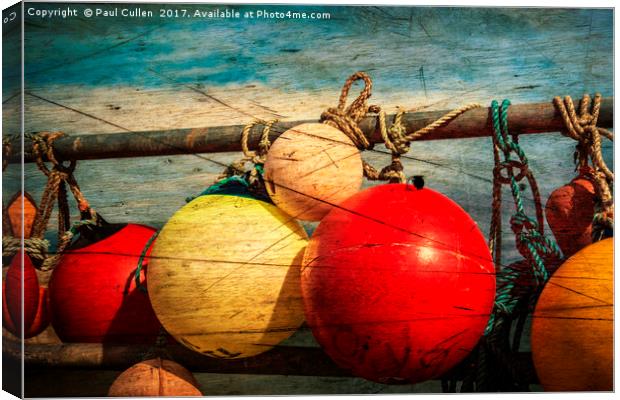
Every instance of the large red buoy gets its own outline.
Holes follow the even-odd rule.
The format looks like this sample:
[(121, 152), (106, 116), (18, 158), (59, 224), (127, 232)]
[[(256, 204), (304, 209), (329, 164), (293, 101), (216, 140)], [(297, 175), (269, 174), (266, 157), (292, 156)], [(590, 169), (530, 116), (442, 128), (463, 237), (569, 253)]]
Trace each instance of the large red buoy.
[(594, 214), (595, 192), (592, 182), (580, 175), (568, 184), (553, 191), (546, 203), (545, 212), (547, 221), (565, 257), (569, 257), (584, 247), (592, 243), (592, 223)]
[(48, 312), (47, 288), (40, 286), (35, 269), (28, 254), (23, 256), (23, 269), (22, 265), (22, 254), (21, 250), (14, 257), (8, 269), (3, 287), (3, 327), (18, 337), (22, 337), (22, 325), (24, 338), (29, 338), (38, 335), (49, 325)]
[[(82, 247), (67, 250), (52, 274), (49, 286), (53, 327), (61, 340), (69, 342), (104, 342), (149, 343), (154, 341), (159, 333), (160, 325), (152, 309), (148, 295), (137, 287), (134, 278), (139, 258), (145, 246), (156, 230), (142, 225), (128, 224), (103, 239)], [(141, 272), (142, 285), (146, 287), (144, 274), (145, 268)]]
[(495, 294), (494, 266), (483, 236), (470, 216), (454, 202), (436, 191), (401, 184), (386, 184), (367, 189), (353, 196), (329, 213), (315, 231), (305, 252), (302, 275), (302, 287), (306, 319), (315, 337), (327, 353), (337, 364), (359, 376), (378, 382), (419, 382), (440, 376), (461, 361), (477, 343), (484, 330), (491, 312)]

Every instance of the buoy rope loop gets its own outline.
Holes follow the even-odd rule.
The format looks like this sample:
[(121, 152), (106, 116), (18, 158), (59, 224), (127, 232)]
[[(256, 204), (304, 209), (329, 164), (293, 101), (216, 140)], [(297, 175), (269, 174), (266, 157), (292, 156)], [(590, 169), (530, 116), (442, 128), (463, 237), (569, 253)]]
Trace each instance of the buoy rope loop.
[(64, 251), (71, 243), (74, 237), (78, 235), (81, 227), (88, 226), (100, 226), (102, 221), (101, 219), (95, 211), (91, 209), (90, 212), (90, 217), (86, 219), (82, 219), (73, 223), (72, 226), (61, 235), (58, 242), (56, 253), (52, 255), (48, 254), (39, 269), (43, 271), (53, 270), (59, 263)]
[(147, 253), (153, 243), (157, 237), (160, 231), (156, 231), (149, 239), (144, 246), (139, 258), (136, 269), (134, 275), (135, 284), (138, 289), (147, 294), (147, 288), (142, 283), (140, 279), (141, 272), (144, 266), (144, 262)]

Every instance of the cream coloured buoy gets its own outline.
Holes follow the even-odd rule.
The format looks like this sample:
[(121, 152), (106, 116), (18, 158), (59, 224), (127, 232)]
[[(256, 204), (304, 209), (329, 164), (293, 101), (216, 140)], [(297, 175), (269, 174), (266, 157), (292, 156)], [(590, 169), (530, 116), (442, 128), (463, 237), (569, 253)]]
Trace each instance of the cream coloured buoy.
[(275, 140), (267, 154), (264, 177), (269, 196), (276, 205), (288, 214), (300, 220), (313, 221), (319, 220), (331, 210), (334, 204), (338, 205), (351, 196), (359, 191), (363, 178), (363, 166), (360, 152), (351, 140), (339, 130), (329, 125), (317, 123), (305, 123), (288, 130)]
[(300, 224), (273, 205), (253, 198), (227, 195), (206, 195), (198, 197), (176, 212), (163, 228), (153, 246), (148, 268), (148, 292), (156, 315), (168, 333), (190, 349), (216, 358), (238, 358), (252, 356), (268, 350), (290, 336), (303, 322), (303, 308), (300, 291), (300, 266), (308, 236)]
[(613, 260), (613, 239), (609, 238), (592, 244), (579, 251), (560, 266), (554, 273), (543, 289), (533, 315), (531, 342), (533, 362), (540, 382), (546, 391), (613, 391), (613, 331), (614, 327)]

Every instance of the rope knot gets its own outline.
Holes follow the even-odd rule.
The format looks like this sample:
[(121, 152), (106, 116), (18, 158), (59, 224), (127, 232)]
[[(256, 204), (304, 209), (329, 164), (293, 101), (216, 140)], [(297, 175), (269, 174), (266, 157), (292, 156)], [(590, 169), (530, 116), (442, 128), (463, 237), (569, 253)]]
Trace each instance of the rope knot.
[[(364, 72), (360, 71), (351, 75), (345, 82), (341, 91), (337, 107), (330, 107), (321, 114), (319, 121), (330, 125), (338, 129), (351, 139), (358, 149), (363, 150), (373, 148), (368, 139), (358, 125), (361, 120), (367, 113), (371, 112), (376, 113), (380, 112), (380, 107), (376, 105), (368, 105), (367, 102), (371, 96), (372, 84), (372, 79)], [(358, 80), (364, 80), (364, 87), (356, 99), (355, 98), (347, 108), (346, 103), (351, 86)]]
[[(510, 184), (513, 178), (517, 182), (518, 182), (528, 175), (529, 171), (528, 165), (519, 161), (515, 160), (507, 160), (509, 161), (500, 162), (495, 165), (493, 169), (493, 173), (494, 177), (499, 183), (506, 184)], [(515, 174), (515, 170), (519, 171)]]
[[(241, 168), (236, 168), (243, 170), (243, 164), (247, 161), (251, 161), (255, 164), (264, 164), (269, 149), (271, 145), (269, 137), (272, 126), (279, 120), (275, 119), (267, 121), (256, 119), (245, 126), (242, 131), (241, 144), (245, 159), (237, 163), (237, 167), (241, 164)], [(255, 151), (250, 150), (248, 143), (250, 133), (253, 127), (258, 125), (264, 125), (264, 127), (258, 145), (258, 149)]]

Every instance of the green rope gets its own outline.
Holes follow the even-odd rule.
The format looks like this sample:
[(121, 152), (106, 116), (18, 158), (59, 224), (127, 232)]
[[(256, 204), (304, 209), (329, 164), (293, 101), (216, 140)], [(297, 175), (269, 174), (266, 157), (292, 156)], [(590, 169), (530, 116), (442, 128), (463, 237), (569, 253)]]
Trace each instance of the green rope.
[[(540, 287), (548, 280), (549, 276), (544, 260), (549, 257), (560, 257), (560, 251), (556, 243), (542, 234), (541, 230), (536, 221), (526, 215), (520, 186), (510, 168), (510, 187), (515, 206), (515, 212), (510, 221), (511, 227), (515, 235), (517, 248), (527, 261), (531, 269), (530, 271), (523, 271), (519, 269), (503, 270), (497, 276), (498, 283), (494, 311), (486, 328), (485, 335), (489, 335), (499, 321), (498, 317), (502, 315), (512, 315), (521, 299), (513, 294), (519, 281), (525, 273), (532, 273), (536, 288)], [(503, 164), (508, 166), (512, 154), (516, 155), (523, 170), (528, 170), (528, 160), (525, 153), (516, 140), (510, 138), (508, 126), (508, 109), (510, 105), (510, 100), (504, 100), (500, 106), (495, 100), (491, 103), (492, 119), (494, 134), (494, 141), (504, 157)]]
[(198, 197), (206, 195), (223, 194), (257, 199), (273, 204), (264, 188), (263, 179), (264, 169), (262, 164), (255, 164), (253, 169), (245, 172), (241, 175), (232, 175), (224, 178), (214, 183), (198, 195), (187, 197), (186, 202), (190, 202)]
[(146, 254), (154, 241), (157, 237), (160, 231), (156, 231), (147, 242), (144, 247), (139, 258), (137, 266), (134, 277), (136, 286), (138, 289), (146, 293), (148, 289), (141, 283), (140, 279), (140, 275), (143, 268), (143, 264)]

